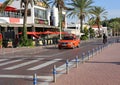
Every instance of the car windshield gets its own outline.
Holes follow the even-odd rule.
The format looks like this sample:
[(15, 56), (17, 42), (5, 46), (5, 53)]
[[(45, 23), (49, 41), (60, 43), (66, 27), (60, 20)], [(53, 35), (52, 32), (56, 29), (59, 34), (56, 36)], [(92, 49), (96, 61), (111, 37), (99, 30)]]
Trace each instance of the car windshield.
[(66, 36), (62, 38), (64, 39), (62, 40), (73, 40), (74, 39), (73, 36), (68, 36), (70, 37)]

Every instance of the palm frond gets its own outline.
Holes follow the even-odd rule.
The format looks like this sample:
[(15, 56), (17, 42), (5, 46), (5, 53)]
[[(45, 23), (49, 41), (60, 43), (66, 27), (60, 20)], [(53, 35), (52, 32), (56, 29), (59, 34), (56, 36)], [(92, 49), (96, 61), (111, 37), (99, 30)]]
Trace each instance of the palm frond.
[(4, 11), (4, 9), (5, 9), (7, 5), (11, 4), (13, 1), (14, 0), (7, 0), (4, 2), (3, 3), (0, 7), (0, 12)]

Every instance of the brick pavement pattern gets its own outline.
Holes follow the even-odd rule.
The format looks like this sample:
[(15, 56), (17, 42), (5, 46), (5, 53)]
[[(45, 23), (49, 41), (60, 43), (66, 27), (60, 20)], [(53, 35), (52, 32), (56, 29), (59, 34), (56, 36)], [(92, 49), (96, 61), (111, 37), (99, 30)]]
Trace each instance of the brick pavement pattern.
[(120, 43), (117, 43), (113, 44), (103, 50), (100, 54), (96, 55), (88, 61), (82, 64), (81, 65), (80, 63), (78, 68), (72, 68), (69, 73), (70, 74), (65, 74), (58, 77), (56, 83), (52, 83), (49, 85), (120, 85)]

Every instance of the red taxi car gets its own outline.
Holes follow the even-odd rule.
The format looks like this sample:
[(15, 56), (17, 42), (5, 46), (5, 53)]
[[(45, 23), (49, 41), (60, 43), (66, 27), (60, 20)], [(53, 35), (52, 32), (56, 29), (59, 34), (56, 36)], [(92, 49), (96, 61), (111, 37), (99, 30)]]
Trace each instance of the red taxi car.
[(76, 37), (76, 36), (72, 34), (73, 35), (65, 35), (60, 41), (59, 39), (58, 47), (59, 49), (64, 48), (73, 48), (81, 46), (80, 45), (80, 39)]

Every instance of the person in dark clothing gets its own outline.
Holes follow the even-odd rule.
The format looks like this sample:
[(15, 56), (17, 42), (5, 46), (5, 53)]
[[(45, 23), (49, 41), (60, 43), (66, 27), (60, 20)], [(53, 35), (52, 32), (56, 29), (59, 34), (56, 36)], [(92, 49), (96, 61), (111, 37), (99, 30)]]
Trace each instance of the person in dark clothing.
[(19, 40), (18, 35), (16, 35), (15, 40), (15, 46), (16, 48), (19, 44)]
[(104, 44), (107, 43), (107, 37), (104, 32), (103, 37), (103, 42)]

